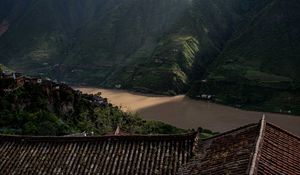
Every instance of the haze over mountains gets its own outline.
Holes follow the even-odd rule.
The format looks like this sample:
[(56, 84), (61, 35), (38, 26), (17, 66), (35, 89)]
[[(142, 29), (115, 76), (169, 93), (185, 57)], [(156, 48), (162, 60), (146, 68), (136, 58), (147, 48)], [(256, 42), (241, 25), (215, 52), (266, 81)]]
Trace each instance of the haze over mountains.
[[(152, 92), (173, 94), (189, 92), (190, 96), (196, 97), (204, 93), (216, 95), (221, 103), (234, 104), (247, 104), (249, 108), (253, 109), (253, 104), (263, 106), (264, 110), (277, 112), (289, 110), (293, 113), (299, 113), (299, 87), (298, 83), (300, 78), (300, 1), (292, 0), (140, 0), (0, 0), (0, 63), (19, 71), (34, 74), (38, 74), (71, 83), (113, 87), (120, 84), (122, 88), (143, 90)], [(207, 79), (208, 83), (203, 85), (202, 79)]]

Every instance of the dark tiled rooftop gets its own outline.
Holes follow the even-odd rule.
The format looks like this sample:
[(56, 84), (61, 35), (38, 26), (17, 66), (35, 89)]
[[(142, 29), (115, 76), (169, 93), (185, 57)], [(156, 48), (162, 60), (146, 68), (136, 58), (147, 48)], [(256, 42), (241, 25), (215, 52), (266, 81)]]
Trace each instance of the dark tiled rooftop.
[(180, 168), (178, 174), (186, 175), (190, 174), (209, 175), (240, 175), (244, 174), (257, 175), (255, 174), (264, 175), (300, 175), (300, 138), (270, 123), (267, 123), (264, 119), (259, 123), (246, 126), (213, 137), (202, 142), (195, 151), (195, 155), (192, 160)]
[(285, 131), (274, 125), (267, 123), (265, 129), (263, 140), (258, 159), (258, 174), (268, 174), (289, 175), (300, 175), (300, 139), (297, 137)]
[(257, 139), (259, 131), (259, 126), (256, 124), (244, 127), (206, 140), (201, 143), (196, 150), (196, 155), (193, 160), (192, 160), (185, 165), (179, 170), (179, 174), (188, 175), (194, 175), (203, 174), (207, 175), (230, 174), (246, 174), (248, 169), (249, 163), (255, 148), (255, 143)]
[(175, 174), (180, 166), (188, 161), (192, 155), (192, 150), (196, 134), (158, 136), (115, 136), (93, 137), (32, 137), (10, 136), (0, 136), (0, 174), (6, 175), (7, 174)]
[(185, 175), (189, 174), (210, 175), (237, 175), (247, 174), (254, 175), (258, 174), (277, 175), (300, 175), (300, 138), (270, 123), (265, 122), (264, 118), (260, 123), (248, 125), (213, 137), (199, 142), (197, 140), (197, 133), (186, 134), (182, 135), (167, 135), (145, 136), (141, 135), (131, 136), (74, 137), (35, 137), (13, 136), (0, 136), (0, 174), (101, 174), (146, 174), (181, 174)]

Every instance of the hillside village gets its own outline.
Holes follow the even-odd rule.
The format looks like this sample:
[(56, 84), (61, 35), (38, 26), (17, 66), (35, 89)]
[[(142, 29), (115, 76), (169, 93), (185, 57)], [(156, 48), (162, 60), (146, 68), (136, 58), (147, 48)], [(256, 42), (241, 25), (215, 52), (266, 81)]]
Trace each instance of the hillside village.
[[(49, 80), (51, 79), (46, 78), (26, 76), (20, 73), (11, 72), (7, 72), (3, 71), (0, 76), (0, 77), (5, 83), (2, 84), (1, 90), (6, 94), (12, 93), (19, 88), (24, 86), (27, 82), (27, 84), (40, 85), (44, 91), (48, 93), (52, 91), (63, 90), (61, 91), (69, 92), (73, 92), (74, 90), (78, 95), (82, 95), (81, 91), (76, 91), (74, 89), (67, 85), (63, 83), (59, 83)], [(105, 107), (107, 107), (109, 104), (106, 98), (102, 98), (101, 96), (97, 95), (92, 95), (84, 94), (83, 96), (85, 100), (91, 103), (91, 105)]]

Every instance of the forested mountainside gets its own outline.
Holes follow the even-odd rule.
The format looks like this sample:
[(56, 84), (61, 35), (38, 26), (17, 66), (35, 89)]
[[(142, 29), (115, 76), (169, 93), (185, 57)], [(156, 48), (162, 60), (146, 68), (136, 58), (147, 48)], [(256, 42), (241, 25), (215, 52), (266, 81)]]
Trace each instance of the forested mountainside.
[(188, 93), (191, 97), (197, 97), (207, 93), (213, 95), (218, 102), (254, 109), (277, 112), (284, 111), (291, 111), (290, 113), (299, 114), (298, 108), (299, 96), (300, 62), (299, 57), (300, 53), (300, 1), (293, 0), (147, 0), (19, 0), (0, 0), (0, 62), (18, 71), (41, 75), (69, 83), (111, 87), (118, 87), (143, 91), (168, 94)]

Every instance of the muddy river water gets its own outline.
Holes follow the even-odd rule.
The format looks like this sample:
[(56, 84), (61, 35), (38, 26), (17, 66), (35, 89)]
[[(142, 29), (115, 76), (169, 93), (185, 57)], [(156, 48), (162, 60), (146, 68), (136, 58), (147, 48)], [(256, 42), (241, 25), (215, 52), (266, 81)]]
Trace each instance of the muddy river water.
[(121, 90), (116, 90), (83, 87), (79, 88), (75, 88), (85, 93), (93, 94), (101, 91), (103, 97), (108, 98), (110, 103), (119, 106), (121, 106), (124, 111), (129, 111), (138, 113), (143, 119), (157, 120), (165, 122), (181, 128), (196, 128), (200, 126), (215, 131), (221, 132), (233, 129), (242, 126), (246, 124), (258, 122), (262, 117), (264, 113), (268, 122), (271, 122), (295, 134), (300, 135), (300, 116), (292, 116), (280, 114), (266, 113), (250, 111), (246, 111), (222, 105), (201, 101), (192, 100), (183, 95), (171, 97), (137, 93)]

